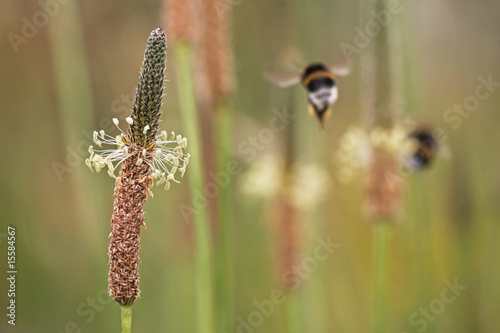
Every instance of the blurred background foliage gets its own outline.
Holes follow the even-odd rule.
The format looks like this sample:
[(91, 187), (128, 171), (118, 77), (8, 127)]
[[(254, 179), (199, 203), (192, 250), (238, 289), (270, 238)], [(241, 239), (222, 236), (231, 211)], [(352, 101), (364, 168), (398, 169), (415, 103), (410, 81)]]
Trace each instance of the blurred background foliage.
[[(14, 330), (1, 319), (0, 331), (33, 332), (102, 332), (119, 330), (119, 307), (104, 296), (107, 288), (107, 250), (114, 181), (104, 173), (93, 175), (84, 164), (92, 131), (114, 117), (124, 119), (133, 98), (148, 33), (161, 23), (161, 1), (67, 1), (16, 54), (7, 36), (10, 31), (20, 35), (24, 17), (31, 21), (41, 9), (39, 2), (2, 0), (0, 4), (1, 123), (0, 139), (4, 144), (0, 167), (2, 234), (10, 224), (17, 228), (17, 324)], [(444, 130), (451, 157), (438, 157), (431, 171), (409, 176), (400, 223), (393, 226), (390, 248), (389, 311), (390, 332), (416, 332), (420, 326), (410, 325), (410, 315), (440, 297), (446, 280), (466, 285), (467, 289), (430, 322), (425, 332), (497, 332), (500, 301), (499, 231), (500, 159), (498, 152), (500, 91), (495, 91), (455, 129), (443, 118), (444, 112), (474, 93), (480, 76), (500, 82), (500, 2), (493, 0), (402, 1), (403, 11), (397, 17), (402, 46), (403, 88), (407, 116)], [(306, 93), (300, 86), (283, 91), (262, 80), (263, 71), (297, 62), (323, 61), (329, 64), (343, 58), (339, 45), (343, 42), (352, 44), (359, 11), (358, 1), (243, 0), (226, 3), (233, 12), (233, 41), (236, 63), (237, 90), (234, 107), (234, 157), (245, 170), (230, 181), (235, 190), (233, 235), (235, 322), (256, 310), (254, 302), (270, 299), (271, 292), (279, 287), (274, 277), (273, 237), (269, 227), (269, 201), (241, 192), (245, 171), (268, 156), (283, 156), (283, 139), (279, 133), (249, 165), (236, 147), (270, 123), (272, 109), (286, 109), (296, 114), (296, 156), (298, 165), (313, 165), (328, 174), (328, 190), (303, 217), (304, 257), (311, 256), (318, 236), (329, 236), (341, 246), (305, 279), (299, 292), (304, 332), (370, 332), (372, 313), (371, 225), (363, 214), (363, 182), (340, 183), (334, 155), (340, 138), (350, 126), (361, 122), (358, 62), (354, 61), (352, 75), (339, 79), (340, 98), (325, 131), (318, 130), (316, 121), (306, 115)], [(190, 203), (186, 181), (166, 192), (158, 189), (146, 206), (147, 231), (143, 229), (140, 270), (142, 295), (134, 307), (133, 332), (194, 332), (193, 253), (192, 226), (183, 219), (178, 205)], [(181, 132), (173, 64), (168, 60), (162, 129)], [(254, 332), (284, 332), (284, 306), (278, 305)], [(0, 280), (2, 314), (6, 305), (6, 280)], [(69, 167), (58, 177), (54, 169), (54, 162)], [(5, 238), (1, 238), (2, 266), (6, 261)], [(314, 181), (315, 173), (301, 177), (302, 182)]]

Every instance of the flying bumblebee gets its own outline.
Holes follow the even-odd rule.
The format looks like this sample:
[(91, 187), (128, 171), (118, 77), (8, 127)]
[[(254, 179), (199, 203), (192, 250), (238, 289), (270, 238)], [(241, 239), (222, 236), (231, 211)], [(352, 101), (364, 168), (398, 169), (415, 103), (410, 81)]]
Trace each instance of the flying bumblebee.
[(439, 147), (438, 141), (435, 136), (434, 137), (432, 128), (426, 127), (422, 127), (414, 130), (408, 134), (408, 143), (406, 156), (406, 164), (408, 168), (414, 171), (418, 171), (426, 169), (431, 165), (435, 158)]
[(301, 73), (291, 73), (272, 71), (266, 73), (265, 76), (268, 80), (276, 84), (280, 87), (285, 88), (301, 82), (308, 92), (309, 112), (310, 116), (316, 116), (319, 121), (321, 128), (324, 128), (324, 120), (329, 117), (331, 112), (331, 108), (338, 98), (338, 90), (336, 82), (335, 75), (341, 76), (345, 76), (349, 74), (350, 70), (348, 63), (339, 64), (332, 66), (327, 66), (322, 63), (312, 63), (305, 67)]

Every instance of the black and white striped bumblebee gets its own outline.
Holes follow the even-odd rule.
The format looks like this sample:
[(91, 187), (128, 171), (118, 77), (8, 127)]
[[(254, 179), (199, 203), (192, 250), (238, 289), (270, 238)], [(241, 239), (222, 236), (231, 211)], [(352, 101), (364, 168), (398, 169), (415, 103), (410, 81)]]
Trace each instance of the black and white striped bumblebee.
[(265, 77), (270, 81), (276, 84), (280, 87), (285, 88), (301, 82), (308, 92), (309, 112), (310, 116), (316, 116), (319, 121), (321, 127), (324, 128), (324, 120), (329, 117), (331, 113), (331, 108), (338, 98), (338, 90), (335, 75), (341, 76), (345, 76), (349, 74), (350, 70), (348, 63), (339, 64), (332, 66), (327, 66), (322, 63), (312, 63), (305, 67), (301, 73), (291, 73), (272, 71), (266, 73)]
[(405, 165), (411, 170), (418, 171), (429, 168), (433, 162), (437, 154), (439, 147), (438, 141), (433, 132), (432, 128), (428, 127), (420, 127), (409, 133), (407, 138), (406, 155)]

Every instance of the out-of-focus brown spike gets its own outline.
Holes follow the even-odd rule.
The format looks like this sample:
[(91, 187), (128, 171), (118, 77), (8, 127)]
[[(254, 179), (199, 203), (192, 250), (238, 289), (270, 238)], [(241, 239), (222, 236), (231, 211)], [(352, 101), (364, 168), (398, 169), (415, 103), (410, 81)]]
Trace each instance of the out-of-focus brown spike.
[(195, 0), (163, 0), (163, 20), (169, 42), (173, 43), (180, 40), (185, 40), (194, 42), (195, 39), (197, 26), (198, 22), (196, 12), (196, 7)]
[(368, 172), (366, 185), (367, 201), (367, 212), (370, 218), (377, 219), (393, 219), (397, 217), (401, 209), (401, 204), (404, 187), (404, 183), (403, 179), (398, 172), (398, 164), (397, 157), (393, 153), (386, 150), (376, 149), (373, 155), (371, 164)]
[(217, 0), (199, 0), (200, 4), (200, 10), (199, 25), (197, 29), (196, 48), (196, 80), (199, 99), (202, 104), (212, 104), (213, 102), (222, 100), (229, 96), (234, 89), (234, 74), (233, 65), (234, 61), (231, 46), (231, 37), (230, 30), (231, 14), (232, 8), (225, 10), (221, 7), (221, 1)]
[(270, 218), (271, 226), (274, 232), (275, 260), (276, 273), (278, 279), (286, 289), (292, 289), (296, 287), (296, 282), (302, 280), (297, 269), (299, 263), (302, 243), (301, 242), (302, 231), (299, 220), (298, 211), (290, 195), (291, 191), (285, 189), (279, 194), (271, 211)]

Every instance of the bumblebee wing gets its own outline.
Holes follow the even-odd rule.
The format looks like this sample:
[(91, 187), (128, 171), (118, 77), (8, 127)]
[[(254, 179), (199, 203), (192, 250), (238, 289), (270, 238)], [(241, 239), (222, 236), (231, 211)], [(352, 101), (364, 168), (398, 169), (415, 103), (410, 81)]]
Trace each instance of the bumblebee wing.
[(269, 70), (264, 73), (264, 77), (269, 81), (273, 83), (282, 88), (285, 88), (296, 84), (300, 82), (300, 74), (288, 72), (273, 70)]
[(350, 74), (351, 66), (349, 59), (343, 61), (330, 66), (329, 67), (332, 73), (338, 76), (346, 76)]

